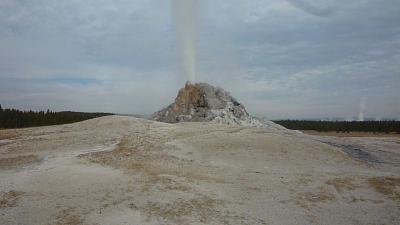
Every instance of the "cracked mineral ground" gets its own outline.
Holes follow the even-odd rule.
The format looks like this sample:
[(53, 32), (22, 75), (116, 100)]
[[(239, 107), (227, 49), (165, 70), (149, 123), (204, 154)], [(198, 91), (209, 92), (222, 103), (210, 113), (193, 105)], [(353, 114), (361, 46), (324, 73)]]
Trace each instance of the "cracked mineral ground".
[[(396, 137), (381, 137), (347, 138), (319, 137), (267, 127), (256, 128), (205, 122), (187, 122), (170, 124), (123, 116), (107, 116), (72, 124), (44, 127), (0, 131), (0, 220), (2, 225), (23, 224), (102, 224), (106, 225), (121, 224), (317, 224), (397, 224), (400, 219), (400, 139)], [(377, 160), (370, 160), (347, 151), (350, 145)]]

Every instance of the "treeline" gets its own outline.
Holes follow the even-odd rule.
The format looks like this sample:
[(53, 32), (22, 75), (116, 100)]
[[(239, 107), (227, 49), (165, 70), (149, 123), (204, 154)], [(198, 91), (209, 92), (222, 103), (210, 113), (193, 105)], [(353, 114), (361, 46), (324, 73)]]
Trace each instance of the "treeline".
[(73, 112), (69, 111), (59, 112), (54, 112), (49, 110), (45, 111), (23, 111), (16, 109), (3, 109), (0, 104), (0, 129), (9, 128), (20, 128), (51, 125), (64, 124), (77, 122), (94, 118), (110, 115), (113, 114), (105, 113), (95, 113)]
[(368, 132), (391, 133), (400, 133), (400, 121), (393, 121), (395, 120), (387, 121), (320, 121), (298, 120), (279, 120), (274, 122), (285, 127), (286, 128), (296, 130), (313, 130), (323, 132), (331, 131), (342, 132), (352, 132), (356, 131), (363, 132)]

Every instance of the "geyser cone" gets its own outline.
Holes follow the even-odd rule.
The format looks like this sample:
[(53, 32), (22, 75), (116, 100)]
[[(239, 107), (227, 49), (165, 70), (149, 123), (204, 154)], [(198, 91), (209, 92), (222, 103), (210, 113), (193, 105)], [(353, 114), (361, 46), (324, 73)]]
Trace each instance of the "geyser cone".
[(205, 83), (200, 83), (192, 84), (191, 82), (187, 82), (184, 88), (180, 89), (174, 102), (167, 107), (153, 114), (151, 119), (158, 121), (170, 123), (187, 122), (215, 122), (223, 124), (239, 125), (255, 127), (268, 127), (278, 129), (285, 129), (280, 126), (272, 122), (256, 118), (252, 116), (246, 111), (245, 107), (234, 98), (226, 91), (221, 88), (212, 86)]

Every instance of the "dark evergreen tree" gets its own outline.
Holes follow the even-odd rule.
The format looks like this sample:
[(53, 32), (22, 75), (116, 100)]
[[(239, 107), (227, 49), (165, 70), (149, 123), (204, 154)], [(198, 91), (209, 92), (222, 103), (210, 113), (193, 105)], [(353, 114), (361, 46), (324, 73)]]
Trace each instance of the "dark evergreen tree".
[(289, 129), (298, 130), (314, 130), (322, 132), (325, 131), (333, 131), (347, 133), (357, 131), (371, 132), (400, 133), (400, 121), (389, 120), (385, 121), (361, 121), (363, 122), (357, 121), (318, 121), (296, 120), (279, 120), (274, 122), (283, 126)]
[(94, 113), (72, 112), (53, 112), (49, 110), (37, 112), (31, 111), (22, 111), (15, 109), (3, 109), (0, 104), (0, 128), (17, 128), (26, 127), (41, 126), (61, 124), (77, 122), (85, 120), (108, 115), (113, 115), (108, 113)]

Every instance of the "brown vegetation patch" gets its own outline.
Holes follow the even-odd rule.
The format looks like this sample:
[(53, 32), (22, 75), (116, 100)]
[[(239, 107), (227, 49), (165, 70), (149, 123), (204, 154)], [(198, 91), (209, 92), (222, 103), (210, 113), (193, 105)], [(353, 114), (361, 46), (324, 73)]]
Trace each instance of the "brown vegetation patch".
[(325, 202), (332, 201), (336, 199), (334, 195), (325, 189), (321, 188), (320, 188), (315, 192), (306, 192), (301, 195), (301, 198), (309, 202), (315, 203), (320, 202)]
[(71, 210), (65, 209), (59, 212), (56, 217), (56, 221), (55, 225), (79, 225), (83, 223), (82, 219), (78, 216), (76, 215), (71, 213)]
[[(310, 177), (304, 176), (305, 175), (300, 175), (300, 176), (296, 182), (297, 185), (307, 185), (313, 181), (314, 180)], [(281, 179), (283, 179), (282, 177)]]
[(19, 198), (22, 196), (23, 192), (11, 190), (11, 191), (6, 192), (4, 193), (0, 193), (0, 208), (14, 207), (16, 204)]
[(154, 217), (163, 219), (168, 224), (190, 224), (190, 218), (196, 218), (198, 222), (204, 223), (208, 223), (212, 219), (218, 216), (215, 209), (217, 206), (222, 204), (222, 202), (211, 198), (206, 196), (202, 196), (202, 197), (186, 200), (181, 199), (168, 203), (161, 204), (157, 202), (149, 202), (142, 208), (139, 207), (132, 203), (128, 206), (133, 209), (141, 211), (147, 216), (147, 220), (149, 221)]
[(240, 215), (225, 209), (223, 201), (214, 199), (204, 195), (200, 195), (199, 197), (187, 200), (183, 199), (179, 199), (169, 203), (149, 202), (142, 207), (138, 206), (133, 203), (129, 204), (130, 208), (141, 212), (146, 216), (146, 220), (150, 221), (155, 218), (163, 221), (162, 224), (178, 224), (182, 225), (191, 224), (241, 224), (264, 225), (268, 224), (264, 220), (247, 215)]
[(40, 158), (36, 155), (21, 155), (23, 156), (19, 156), (8, 158), (0, 158), (0, 169), (12, 169), (38, 162), (40, 161)]
[(310, 206), (316, 206), (317, 203), (325, 203), (336, 200), (336, 199), (335, 195), (331, 193), (328, 189), (321, 187), (320, 187), (316, 190), (307, 192), (299, 193), (296, 199), (295, 203), (306, 209), (310, 209)]
[(336, 178), (329, 180), (325, 183), (332, 186), (340, 193), (344, 191), (344, 190), (348, 190), (348, 191), (356, 189), (359, 186), (355, 184), (354, 183), (354, 179), (350, 178)]
[(14, 130), (1, 130), (0, 128), (0, 140), (9, 139), (14, 139), (18, 137), (20, 135)]
[(400, 202), (400, 177), (394, 178), (396, 177), (372, 177), (374, 178), (369, 178), (368, 181), (369, 185), (374, 188), (374, 190), (380, 193), (393, 200)]
[(349, 204), (350, 203), (365, 202), (370, 202), (376, 204), (380, 204), (385, 202), (383, 200), (369, 199), (370, 198), (357, 197), (359, 198), (352, 196), (349, 198), (347, 198)]

